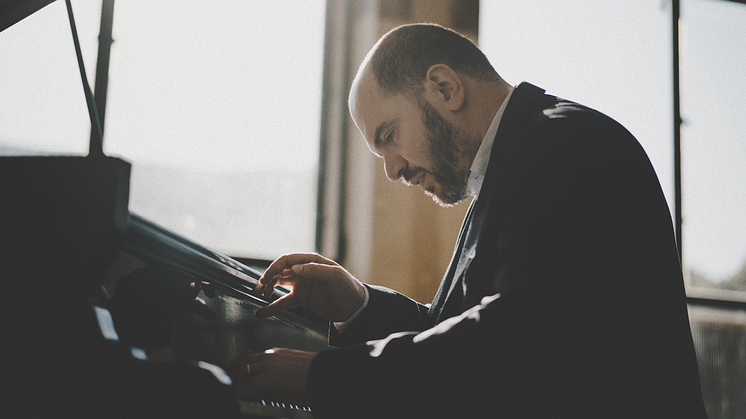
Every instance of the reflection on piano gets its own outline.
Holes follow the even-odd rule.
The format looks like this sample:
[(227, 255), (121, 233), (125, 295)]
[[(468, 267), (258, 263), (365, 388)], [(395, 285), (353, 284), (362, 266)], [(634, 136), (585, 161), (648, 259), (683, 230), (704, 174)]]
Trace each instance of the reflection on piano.
[[(0, 417), (121, 417), (126, 418), (187, 417), (271, 417), (310, 418), (308, 409), (275, 402), (252, 403), (235, 400), (230, 378), (221, 369), (241, 355), (278, 346), (313, 351), (327, 348), (327, 323), (299, 308), (262, 321), (255, 318), (254, 311), (288, 292), (279, 289), (267, 300), (251, 295), (261, 273), (222, 254), (200, 246), (128, 211), (130, 165), (122, 160), (106, 157), (100, 152), (100, 136), (88, 157), (0, 157), (0, 275), (4, 289), (2, 303), (2, 372), (0, 380)], [(0, 30), (7, 28), (53, 0), (0, 0)], [(88, 100), (94, 134), (101, 131), (92, 100)], [(91, 96), (79, 56), (85, 93)], [(69, 1), (71, 28), (75, 32)]]
[(326, 349), (327, 323), (299, 308), (265, 320), (257, 320), (253, 312), (287, 292), (278, 289), (268, 301), (250, 294), (260, 275), (258, 271), (170, 232), (126, 210), (128, 164), (118, 159), (82, 157), (1, 157), (0, 162), (0, 211), (2, 276), (6, 291), (3, 304), (4, 361), (14, 366), (13, 373), (3, 375), (3, 394), (15, 396), (1, 409), (20, 409), (31, 418), (64, 412), (77, 415), (108, 416), (113, 412), (122, 412), (123, 417), (156, 417), (178, 413), (187, 417), (230, 417), (240, 412), (271, 417), (309, 417), (308, 412), (294, 411), (291, 406), (237, 402), (220, 369), (241, 355), (277, 346), (314, 351)]

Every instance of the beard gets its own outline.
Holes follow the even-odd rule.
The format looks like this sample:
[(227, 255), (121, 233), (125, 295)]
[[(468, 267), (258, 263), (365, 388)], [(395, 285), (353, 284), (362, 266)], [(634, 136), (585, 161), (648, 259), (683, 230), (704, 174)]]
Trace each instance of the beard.
[[(433, 198), (435, 202), (444, 207), (450, 207), (470, 196), (472, 192), (468, 186), (468, 180), (470, 172), (469, 163), (477, 153), (479, 142), (471, 140), (467, 134), (443, 118), (431, 104), (420, 98), (418, 103), (421, 110), (424, 124), (428, 131), (429, 150), (433, 164), (433, 168), (430, 172), (440, 188), (429, 188), (424, 192)], [(405, 184), (425, 170), (421, 168), (413, 168), (404, 173)]]

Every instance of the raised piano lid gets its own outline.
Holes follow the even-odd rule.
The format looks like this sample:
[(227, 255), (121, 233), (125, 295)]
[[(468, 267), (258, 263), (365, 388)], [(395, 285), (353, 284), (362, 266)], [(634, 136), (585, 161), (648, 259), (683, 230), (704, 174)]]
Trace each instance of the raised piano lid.
[(11, 26), (49, 4), (55, 0), (0, 0), (0, 32), (1, 32)]

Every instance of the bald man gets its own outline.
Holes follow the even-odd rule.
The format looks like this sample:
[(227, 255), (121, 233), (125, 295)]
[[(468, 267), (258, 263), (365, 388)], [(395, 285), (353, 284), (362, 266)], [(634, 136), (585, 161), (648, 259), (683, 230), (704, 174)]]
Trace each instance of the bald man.
[(478, 48), (463, 36), (437, 25), (419, 24), (399, 27), (386, 34), (368, 54), (354, 80), (349, 97), (350, 113), (372, 153), (383, 159), (387, 178), (418, 186), (440, 204), (448, 207), (474, 195), (449, 266), (433, 303), (427, 307), (393, 291), (360, 282), (335, 262), (316, 254), (292, 254), (281, 257), (268, 268), (254, 292), (268, 295), (276, 284), (293, 285), (293, 292), (256, 313), (265, 318), (299, 304), (330, 321), (330, 349), (317, 354), (283, 349), (237, 359), (233, 372), (239, 397), (277, 396), (311, 404), (315, 418), (452, 418), (457, 417), (566, 418), (705, 418), (696, 361), (688, 320), (683, 281), (668, 208), (655, 173), (642, 147), (626, 129), (605, 115), (578, 104), (545, 94), (544, 90), (525, 82), (514, 87), (501, 78)]

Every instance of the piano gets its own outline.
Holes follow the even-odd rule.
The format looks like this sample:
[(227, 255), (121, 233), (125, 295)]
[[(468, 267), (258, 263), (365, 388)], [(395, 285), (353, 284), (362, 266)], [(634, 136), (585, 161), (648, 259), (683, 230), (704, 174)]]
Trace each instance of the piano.
[[(0, 157), (0, 275), (4, 289), (2, 300), (2, 360), (0, 417), (230, 417), (257, 418), (268, 417), (311, 418), (310, 409), (277, 401), (247, 402), (236, 399), (225, 367), (243, 354), (279, 347), (316, 351), (326, 349), (328, 323), (299, 307), (265, 320), (258, 320), (253, 312), (289, 291), (279, 288), (267, 300), (251, 294), (262, 272), (223, 254), (195, 243), (128, 211), (130, 163), (95, 152), (84, 157), (32, 156)], [(54, 0), (0, 0), (0, 31), (8, 27)], [(82, 67), (85, 95), (90, 94)], [(89, 101), (95, 131), (97, 122)]]

